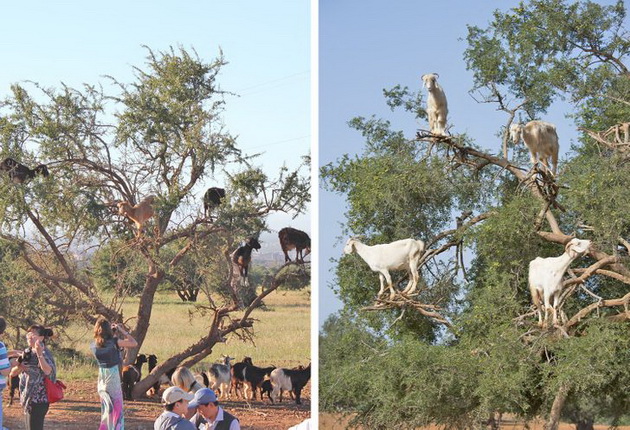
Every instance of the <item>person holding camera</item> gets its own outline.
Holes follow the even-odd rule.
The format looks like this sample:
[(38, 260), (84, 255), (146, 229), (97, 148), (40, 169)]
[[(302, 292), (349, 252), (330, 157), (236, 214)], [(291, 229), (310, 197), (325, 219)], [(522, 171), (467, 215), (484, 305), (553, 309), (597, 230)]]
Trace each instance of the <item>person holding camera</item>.
[(135, 339), (119, 324), (111, 324), (105, 317), (99, 317), (95, 324), (94, 331), (94, 341), (91, 346), (92, 351), (98, 363), (99, 369), (97, 388), (101, 401), (101, 419), (99, 430), (117, 430), (124, 429), (123, 398), (120, 375), (121, 357), (120, 348), (134, 348), (138, 345)]
[(52, 354), (46, 345), (46, 340), (53, 335), (53, 330), (40, 325), (32, 325), (28, 330), (26, 336), (28, 346), (18, 358), (20, 402), (24, 409), (26, 430), (44, 430), (44, 420), (49, 408), (49, 403), (44, 380), (45, 376), (55, 383), (56, 377), (56, 366)]

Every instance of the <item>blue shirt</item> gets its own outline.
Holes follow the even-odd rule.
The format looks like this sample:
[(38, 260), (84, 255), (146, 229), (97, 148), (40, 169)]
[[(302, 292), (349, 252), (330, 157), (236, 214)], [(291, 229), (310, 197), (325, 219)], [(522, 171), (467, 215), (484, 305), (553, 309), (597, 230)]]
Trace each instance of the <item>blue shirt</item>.
[[(0, 370), (4, 370), (10, 368), (10, 363), (7, 354), (7, 350), (4, 344), (5, 343), (0, 342)], [(6, 386), (6, 377), (0, 374), (0, 390), (4, 389)]]
[(103, 347), (98, 347), (94, 341), (91, 345), (91, 349), (98, 362), (98, 366), (102, 368), (110, 368), (120, 364), (121, 360), (120, 353), (118, 345), (118, 338), (111, 338), (106, 340)]

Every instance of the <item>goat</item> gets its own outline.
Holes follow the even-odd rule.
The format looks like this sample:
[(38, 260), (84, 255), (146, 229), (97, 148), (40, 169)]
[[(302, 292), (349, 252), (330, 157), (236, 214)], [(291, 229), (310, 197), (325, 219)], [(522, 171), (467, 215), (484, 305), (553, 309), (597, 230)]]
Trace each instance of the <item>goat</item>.
[[(311, 247), (311, 240), (307, 233), (290, 227), (287, 227), (280, 230), (278, 234), (281, 247), (285, 257), (285, 263), (292, 261), (288, 255), (288, 251), (294, 249), (296, 250), (296, 262), (300, 263), (304, 263), (303, 258), (310, 253)], [(302, 254), (303, 250), (307, 250), (303, 256)]]
[(242, 361), (234, 364), (231, 368), (231, 381), (230, 394), (233, 390), (237, 397), (239, 397), (239, 391), (244, 383), (245, 381), (244, 377), (243, 372), (247, 364), (253, 365), (252, 359), (249, 357), (245, 357)]
[(135, 364), (124, 366), (122, 372), (122, 386), (123, 396), (125, 400), (133, 400), (133, 388), (136, 383), (141, 380), (142, 372), (142, 365), (147, 362), (147, 357), (143, 354), (139, 354), (136, 358)]
[(270, 377), (273, 388), (272, 399), (278, 399), (278, 396), (283, 389), (294, 393), (295, 395), (296, 404), (301, 404), (301, 391), (311, 377), (311, 363), (307, 367), (302, 369), (294, 369), (278, 368), (272, 371)]
[(270, 379), (267, 379), (263, 380), (260, 387), (261, 389), (260, 397), (262, 402), (264, 394), (266, 393), (270, 401), (273, 403), (273, 400), (271, 396), (273, 389), (273, 387)]
[(203, 201), (204, 213), (207, 218), (211, 211), (216, 207), (220, 205), (222, 201), (225, 197), (225, 189), (216, 187), (208, 188), (203, 197)]
[[(157, 365), (158, 361), (157, 360), (157, 356), (153, 354), (149, 354), (151, 355), (148, 355), (148, 371), (150, 374)], [(159, 393), (160, 385), (160, 380), (159, 380), (147, 391), (147, 395), (150, 397), (154, 397), (155, 395)]]
[(149, 219), (155, 214), (152, 205), (156, 196), (147, 196), (147, 197), (135, 206), (131, 206), (130, 202), (122, 201), (117, 203), (118, 211), (119, 214), (125, 216), (134, 222), (137, 229), (137, 236), (141, 234), (143, 226), (146, 222)]
[(379, 273), (380, 285), (380, 290), (377, 297), (380, 297), (384, 292), (385, 280), (390, 291), (390, 297), (394, 297), (395, 293), (392, 283), (391, 276), (388, 270), (399, 270), (406, 269), (409, 274), (409, 281), (402, 293), (411, 294), (416, 290), (419, 279), (418, 267), (419, 261), (424, 253), (425, 245), (422, 240), (408, 239), (399, 240), (388, 244), (382, 244), (371, 246), (366, 245), (351, 237), (347, 242), (344, 248), (344, 254), (350, 254), (355, 251), (369, 266), (371, 270)]
[[(254, 400), (256, 397), (256, 391), (260, 388), (262, 383), (267, 375), (270, 375), (275, 368), (274, 366), (263, 368), (258, 367), (248, 363), (243, 371), (244, 381), (249, 384), (252, 393), (251, 400)], [(245, 393), (245, 398), (247, 398), (247, 393)], [(261, 401), (262, 399), (262, 393), (261, 395)]]
[(246, 278), (248, 273), (248, 268), (251, 261), (251, 254), (253, 249), (259, 250), (262, 247), (256, 238), (251, 237), (247, 239), (245, 244), (236, 249), (232, 256), (232, 260), (239, 267), (239, 271), (241, 278)]
[[(565, 245), (565, 251), (561, 256), (544, 258), (538, 257), (530, 262), (529, 267), (529, 287), (533, 302), (537, 310), (540, 326), (546, 326), (548, 318), (548, 310), (551, 309), (553, 314), (553, 325), (555, 326), (557, 322), (557, 308), (562, 287), (562, 278), (572, 261), (588, 252), (591, 244), (590, 240), (580, 240), (574, 237)], [(541, 301), (544, 302), (545, 312), (543, 325), (542, 308)]]
[(522, 139), (530, 152), (530, 158), (533, 165), (535, 165), (540, 161), (549, 171), (549, 158), (553, 164), (552, 173), (556, 176), (559, 147), (558, 138), (555, 125), (547, 122), (535, 120), (531, 121), (526, 124), (512, 124), (510, 127), (510, 137), (514, 144), (518, 144)]
[(229, 390), (231, 382), (231, 370), (230, 361), (235, 358), (223, 355), (224, 358), (223, 363), (213, 363), (206, 373), (209, 380), (209, 388), (216, 392), (218, 389), (220, 392), (220, 397), (229, 398)]
[(427, 106), (427, 110), (426, 108), (431, 133), (438, 135), (445, 135), (448, 111), (447, 100), (442, 87), (437, 82), (437, 78), (440, 76), (436, 73), (432, 73), (430, 74), (426, 74), (421, 77), (428, 91)]
[(34, 178), (38, 174), (45, 177), (50, 176), (46, 165), (41, 164), (32, 169), (18, 162), (11, 158), (5, 158), (0, 165), (0, 171), (6, 171), (12, 182), (16, 184), (22, 184), (25, 180)]
[(172, 385), (176, 386), (180, 388), (186, 392), (196, 392), (204, 387), (197, 379), (189, 369), (185, 367), (181, 366), (176, 368), (172, 375), (171, 379)]
[[(19, 372), (16, 370), (15, 375), (13, 371), (14, 370), (12, 370), (7, 379), (8, 380), (9, 398), (9, 405), (12, 405), (16, 389), (18, 392), (18, 397), (19, 395)], [(17, 369), (19, 370), (19, 367), (16, 366), (14, 369)]]
[(159, 391), (160, 385), (167, 385), (171, 386), (172, 384), (172, 377), (176, 369), (177, 368), (172, 368), (170, 369), (160, 376), (159, 381), (153, 387), (157, 386)]

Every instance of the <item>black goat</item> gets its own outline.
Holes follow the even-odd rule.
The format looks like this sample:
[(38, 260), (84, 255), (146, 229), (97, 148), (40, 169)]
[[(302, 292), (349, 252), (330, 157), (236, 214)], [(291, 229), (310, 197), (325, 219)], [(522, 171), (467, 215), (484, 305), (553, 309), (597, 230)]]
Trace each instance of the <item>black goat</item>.
[(265, 394), (266, 392), (269, 399), (273, 404), (273, 400), (271, 396), (271, 395), (273, 388), (271, 381), (269, 379), (265, 379), (261, 384), (261, 392), (260, 396), (262, 402), (264, 394)]
[[(153, 354), (149, 354), (151, 355), (148, 355), (148, 372), (151, 373), (153, 369), (157, 366), (157, 356)], [(158, 394), (159, 394), (160, 384), (159, 378), (158, 381), (152, 385), (152, 387), (148, 390), (147, 394), (152, 397)]]
[[(261, 385), (265, 378), (265, 376), (270, 375), (273, 370), (274, 372), (275, 366), (263, 368), (258, 367), (250, 364), (246, 364), (243, 374), (245, 382), (249, 384), (252, 394), (251, 398), (252, 400), (256, 398), (256, 393), (259, 388), (261, 388)], [(262, 393), (261, 395), (261, 401), (262, 399)]]
[(12, 405), (16, 389), (18, 392), (18, 396), (19, 394), (19, 373), (18, 375), (12, 376), (8, 378), (9, 386), (8, 385), (9, 391), (9, 405)]
[(45, 177), (50, 176), (46, 165), (42, 164), (38, 165), (33, 170), (11, 158), (5, 158), (0, 165), (0, 171), (4, 171), (7, 172), (9, 177), (14, 183), (19, 184), (23, 183), (25, 180), (34, 178), (37, 173)]
[(242, 278), (246, 278), (248, 273), (248, 268), (251, 261), (251, 254), (253, 249), (259, 250), (262, 247), (256, 238), (251, 237), (246, 240), (245, 245), (239, 247), (233, 254), (232, 258), (234, 263), (239, 267), (239, 271)]
[(296, 402), (296, 404), (301, 404), (301, 391), (310, 378), (311, 374), (311, 363), (305, 368), (292, 369), (280, 368), (272, 371), (270, 377), (273, 387), (273, 393), (272, 398), (277, 399), (279, 396), (282, 401), (281, 394), (282, 390), (286, 390), (294, 393)]
[(203, 199), (204, 213), (207, 218), (213, 209), (221, 204), (221, 202), (225, 197), (225, 189), (216, 187), (210, 187), (205, 193)]
[(231, 368), (231, 381), (230, 394), (233, 390), (237, 397), (239, 397), (239, 390), (241, 390), (244, 383), (245, 382), (243, 372), (247, 364), (253, 365), (252, 359), (249, 357), (244, 357), (244, 359), (240, 362), (235, 363)]
[(138, 381), (140, 381), (142, 374), (142, 365), (148, 361), (146, 355), (142, 354), (139, 354), (136, 359), (135, 363), (132, 365), (127, 365), (123, 367), (122, 374), (122, 386), (123, 396), (125, 400), (133, 400), (133, 388)]
[[(296, 249), (296, 262), (300, 263), (304, 262), (303, 258), (310, 253), (311, 241), (307, 233), (290, 227), (287, 227), (280, 230), (278, 234), (281, 247), (285, 256), (285, 262), (290, 262), (291, 260), (288, 254), (288, 250)], [(306, 250), (303, 256), (302, 254), (303, 250)]]

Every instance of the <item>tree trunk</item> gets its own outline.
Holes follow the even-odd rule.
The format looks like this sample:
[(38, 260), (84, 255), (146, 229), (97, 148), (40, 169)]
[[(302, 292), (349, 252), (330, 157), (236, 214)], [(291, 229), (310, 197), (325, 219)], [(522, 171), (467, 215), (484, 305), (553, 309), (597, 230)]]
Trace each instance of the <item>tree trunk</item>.
[[(258, 295), (255, 299), (245, 310), (244, 314), (237, 319), (233, 319), (229, 325), (221, 326), (221, 320), (231, 313), (242, 308), (242, 304), (233, 303), (221, 309), (216, 309), (207, 335), (180, 353), (176, 354), (154, 368), (152, 372), (134, 386), (133, 391), (134, 398), (144, 397), (144, 393), (167, 371), (181, 365), (182, 366), (191, 367), (211, 354), (213, 347), (220, 342), (224, 342), (229, 334), (242, 329), (253, 327), (254, 321), (250, 316), (251, 312), (261, 306), (263, 299), (269, 294), (277, 289), (279, 285), (275, 276), (269, 288)], [(232, 271), (230, 284), (233, 296), (237, 295), (237, 283), (240, 278), (238, 271)], [(287, 265), (286, 264), (278, 269), (276, 277)], [(154, 287), (156, 288), (159, 282), (156, 282)]]
[(565, 383), (566, 384), (561, 385), (557, 393), (551, 408), (549, 418), (547, 422), (544, 427), (544, 430), (557, 430), (560, 422), (560, 418), (563, 407), (568, 395), (570, 389), (569, 385)]
[(171, 357), (163, 363), (157, 365), (150, 374), (133, 386), (133, 396), (135, 399), (144, 397), (146, 392), (154, 383), (158, 381), (161, 375), (167, 371), (176, 367), (181, 364), (183, 360), (194, 355), (200, 355), (199, 361), (211, 353), (213, 346), (220, 340), (215, 334), (217, 330), (211, 330), (211, 333), (201, 339), (195, 344), (191, 346), (182, 352)]
[(158, 286), (164, 278), (165, 274), (162, 270), (156, 267), (151, 267), (143, 290), (137, 315), (137, 323), (135, 328), (132, 333), (138, 344), (137, 348), (132, 348), (128, 349), (125, 359), (125, 364), (129, 364), (134, 362), (139, 351), (146, 337), (148, 331), (154, 298)]

